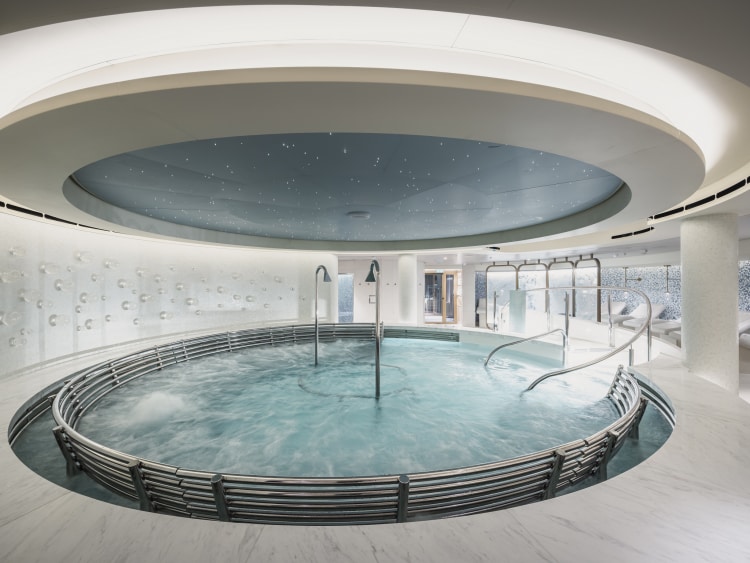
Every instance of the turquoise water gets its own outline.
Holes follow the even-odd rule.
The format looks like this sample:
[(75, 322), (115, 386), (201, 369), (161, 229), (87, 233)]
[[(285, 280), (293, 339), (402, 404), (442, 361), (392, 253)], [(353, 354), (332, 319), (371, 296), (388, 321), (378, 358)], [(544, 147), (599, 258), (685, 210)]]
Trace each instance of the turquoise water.
[(482, 366), (487, 349), (467, 344), (403, 339), (385, 339), (381, 350), (381, 400), (374, 399), (374, 345), (370, 342), (344, 341), (320, 345), (320, 366), (314, 367), (312, 344), (254, 349), (208, 357), (171, 367), (128, 384), (109, 395), (82, 418), (78, 431), (99, 443), (147, 459), (189, 468), (231, 473), (313, 477), (391, 474), (455, 468), (514, 457), (591, 435), (618, 418), (615, 409), (605, 397), (613, 374), (592, 373), (570, 375), (543, 383), (530, 393), (521, 393), (533, 379), (557, 365), (532, 365), (510, 357)]

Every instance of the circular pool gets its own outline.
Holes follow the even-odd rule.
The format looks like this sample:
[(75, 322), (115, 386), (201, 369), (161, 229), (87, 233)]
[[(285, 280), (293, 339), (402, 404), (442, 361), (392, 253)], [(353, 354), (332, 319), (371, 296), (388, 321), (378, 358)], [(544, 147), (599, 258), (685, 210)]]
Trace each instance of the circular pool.
[(535, 452), (590, 435), (618, 419), (618, 412), (606, 396), (613, 374), (592, 374), (571, 386), (570, 379), (553, 381), (533, 392), (522, 392), (535, 377), (555, 367), (550, 363), (535, 364), (508, 353), (484, 368), (485, 347), (455, 342), (387, 338), (382, 344), (381, 399), (374, 399), (373, 343), (365, 341), (343, 340), (321, 344), (319, 366), (313, 366), (313, 344), (245, 349), (174, 365), (123, 386), (106, 396), (81, 417), (76, 430), (90, 439), (136, 456), (182, 467), (203, 468), (218, 472), (295, 477), (325, 477), (398, 474), (449, 469), (482, 464)]
[[(362, 523), (415, 520), (480, 512), (545, 499), (594, 475), (605, 478), (607, 464), (637, 425), (645, 406), (637, 382), (623, 369), (616, 373), (557, 378), (529, 393), (522, 392), (531, 380), (557, 366), (503, 358), (482, 366), (487, 350), (472, 344), (430, 341), (459, 333), (411, 331), (421, 339), (385, 338), (382, 348), (381, 397), (374, 399), (373, 325), (327, 325), (321, 328), (320, 365), (313, 365), (313, 333), (310, 326), (275, 327), (214, 335), (158, 347), (99, 365), (72, 376), (56, 396), (53, 409), (56, 436), (71, 471), (81, 471), (120, 495), (138, 499), (142, 509), (196, 517), (249, 522)], [(411, 336), (401, 328), (398, 336)]]

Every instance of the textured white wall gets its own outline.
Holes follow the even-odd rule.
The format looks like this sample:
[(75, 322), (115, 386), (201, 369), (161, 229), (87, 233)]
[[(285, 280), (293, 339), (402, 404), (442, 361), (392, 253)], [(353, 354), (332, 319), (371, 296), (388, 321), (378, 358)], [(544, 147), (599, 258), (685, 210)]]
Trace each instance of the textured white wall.
[(682, 346), (684, 362), (690, 371), (737, 394), (739, 385), (738, 332), (737, 323), (738, 301), (738, 235), (737, 216), (733, 214), (718, 214), (685, 219), (681, 225), (682, 298)]
[[(349, 260), (342, 260), (339, 265), (339, 271), (343, 273), (349, 273), (354, 275), (354, 300), (353, 323), (373, 323), (375, 319), (375, 304), (370, 302), (370, 296), (375, 296), (375, 284), (365, 282), (371, 263), (371, 258)], [(397, 259), (392, 257), (378, 258), (381, 275), (380, 299), (381, 315), (381, 321), (388, 323), (398, 322), (399, 316), (399, 276)]]
[(398, 258), (398, 280), (399, 312), (398, 321), (402, 323), (411, 324), (417, 324), (418, 321), (420, 308), (423, 310), (423, 301), (419, 299), (417, 288), (419, 273), (416, 255), (400, 255)]
[(462, 299), (460, 308), (461, 312), (462, 325), (466, 327), (474, 327), (476, 320), (476, 298), (481, 296), (476, 296), (476, 277), (477, 265), (471, 264), (463, 265), (462, 272), (462, 292), (461, 290)]
[[(314, 275), (317, 264), (324, 264), (335, 281), (338, 270), (336, 257), (331, 254), (250, 250), (239, 247), (213, 246), (130, 237), (17, 216), (9, 212), (1, 212), (0, 220), (0, 376), (29, 365), (89, 349), (151, 337), (204, 329), (285, 322), (312, 323), (314, 312)], [(323, 322), (335, 321), (337, 312), (336, 284), (320, 284), (320, 317)]]

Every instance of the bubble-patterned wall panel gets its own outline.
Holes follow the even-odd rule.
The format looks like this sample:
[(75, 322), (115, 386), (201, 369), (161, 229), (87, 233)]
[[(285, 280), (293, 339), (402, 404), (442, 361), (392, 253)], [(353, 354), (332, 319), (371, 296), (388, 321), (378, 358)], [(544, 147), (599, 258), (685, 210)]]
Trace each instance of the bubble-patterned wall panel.
[[(325, 264), (334, 279), (338, 268), (336, 257), (329, 254), (254, 251), (237, 247), (222, 247), (143, 239), (22, 218), (9, 213), (0, 213), (0, 351), (3, 359), (0, 374), (6, 374), (27, 365), (80, 351), (159, 335), (178, 334), (201, 329), (259, 325), (277, 322), (313, 322), (315, 276), (316, 265)], [(320, 318), (325, 321), (336, 320), (336, 284), (324, 284), (320, 289), (321, 303)]]

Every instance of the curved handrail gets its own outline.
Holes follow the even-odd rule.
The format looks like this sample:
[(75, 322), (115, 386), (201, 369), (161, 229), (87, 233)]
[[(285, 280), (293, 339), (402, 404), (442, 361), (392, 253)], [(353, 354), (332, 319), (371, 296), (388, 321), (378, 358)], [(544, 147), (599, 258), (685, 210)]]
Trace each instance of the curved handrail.
[[(100, 363), (74, 375), (58, 390), (52, 405), (56, 439), (71, 472), (84, 471), (94, 480), (123, 496), (139, 501), (142, 510), (163, 512), (195, 518), (240, 522), (300, 524), (359, 524), (397, 522), (463, 515), (508, 507), (549, 498), (593, 475), (605, 480), (607, 462), (636, 424), (641, 403), (640, 387), (634, 377), (625, 370), (619, 370), (607, 395), (615, 404), (620, 415), (618, 419), (586, 438), (518, 457), (474, 466), (403, 475), (384, 475), (357, 477), (304, 478), (227, 474), (183, 468), (140, 458), (97, 443), (76, 431), (76, 423), (86, 410), (110, 391), (131, 380), (164, 367), (198, 357), (250, 347), (288, 343), (310, 342), (315, 338), (312, 325), (252, 329), (185, 340), (140, 351), (121, 358)], [(377, 338), (372, 326), (334, 325), (323, 325), (326, 337)]]
[(537, 384), (551, 377), (565, 374), (592, 366), (608, 359), (629, 347), (648, 329), (647, 339), (650, 351), (651, 330), (650, 332), (652, 310), (651, 303), (648, 297), (644, 292), (632, 288), (592, 286), (582, 287), (577, 287), (543, 288), (526, 290), (530, 292), (535, 291), (549, 291), (550, 289), (561, 290), (589, 290), (626, 291), (639, 294), (643, 298), (647, 308), (647, 313), (643, 324), (628, 341), (602, 356), (575, 366), (572, 366), (551, 372), (547, 373), (533, 381), (523, 392), (529, 391), (535, 388)]
[(485, 368), (489, 361), (494, 354), (501, 349), (514, 345), (545, 337), (557, 332), (561, 332), (563, 339), (563, 350), (567, 349), (567, 344), (568, 336), (564, 329), (558, 328), (545, 333), (505, 343), (497, 347), (490, 352), (484, 363)]

